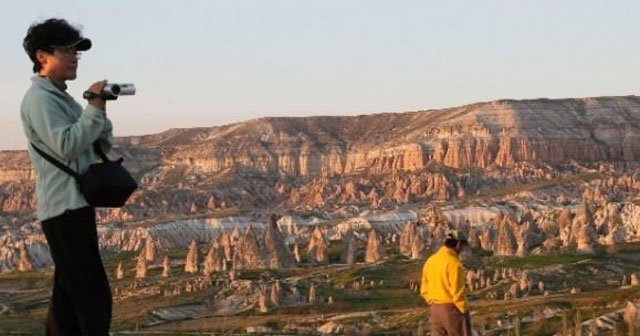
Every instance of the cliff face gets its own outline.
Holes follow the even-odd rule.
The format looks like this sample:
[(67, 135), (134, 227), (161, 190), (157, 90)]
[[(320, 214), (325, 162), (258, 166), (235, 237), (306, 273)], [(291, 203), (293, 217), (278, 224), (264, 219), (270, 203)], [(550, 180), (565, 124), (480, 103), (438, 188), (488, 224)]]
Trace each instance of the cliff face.
[(164, 166), (185, 166), (195, 173), (208, 174), (240, 169), (296, 177), (331, 176), (364, 172), (369, 173), (418, 170), (433, 162), (454, 168), (473, 167), (484, 168), (494, 164), (503, 167), (513, 167), (519, 162), (559, 162), (571, 159), (634, 161), (640, 153), (640, 98), (631, 96), (554, 100), (543, 99), (520, 101), (503, 100), (448, 109), (394, 114), (385, 114), (350, 117), (267, 118), (220, 127), (170, 131), (152, 136), (123, 139), (123, 147), (154, 149), (145, 156), (159, 157)]
[[(212, 128), (175, 129), (154, 135), (117, 139), (113, 157), (122, 156), (126, 167), (139, 179), (141, 187), (125, 208), (99, 212), (99, 219), (104, 222), (136, 220), (142, 218), (195, 214), (232, 207), (283, 206), (298, 212), (354, 204), (374, 209), (382, 209), (418, 201), (452, 200), (485, 191), (489, 187), (503, 187), (556, 176), (550, 165), (572, 162), (636, 162), (640, 155), (640, 97), (630, 96), (552, 100), (544, 99), (519, 101), (503, 100), (439, 110), (346, 117), (266, 118)], [(35, 177), (25, 151), (0, 151), (0, 212), (22, 216), (33, 213), (35, 207), (34, 186)]]

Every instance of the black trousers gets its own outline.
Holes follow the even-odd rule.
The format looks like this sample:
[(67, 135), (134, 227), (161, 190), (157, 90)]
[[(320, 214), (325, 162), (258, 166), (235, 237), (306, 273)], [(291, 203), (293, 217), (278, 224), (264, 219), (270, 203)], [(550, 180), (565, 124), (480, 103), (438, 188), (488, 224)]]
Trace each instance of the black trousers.
[(46, 335), (84, 335), (99, 336), (108, 335), (111, 320), (112, 300), (108, 280), (100, 257), (99, 251), (94, 209), (89, 207), (67, 211), (61, 215), (42, 221), (42, 228), (48, 243), (55, 267), (52, 298), (46, 323)]

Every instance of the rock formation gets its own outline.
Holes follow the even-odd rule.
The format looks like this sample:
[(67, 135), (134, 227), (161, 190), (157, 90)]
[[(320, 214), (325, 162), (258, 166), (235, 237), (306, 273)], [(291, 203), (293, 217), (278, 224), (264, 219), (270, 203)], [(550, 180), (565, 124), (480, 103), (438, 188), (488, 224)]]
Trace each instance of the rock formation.
[(146, 261), (150, 262), (154, 262), (155, 260), (155, 244), (152, 238), (148, 237), (145, 241), (145, 246), (144, 248)]
[(422, 259), (424, 257), (426, 246), (425, 240), (424, 240), (422, 235), (417, 229), (411, 243), (411, 251), (410, 256), (412, 260)]
[(511, 224), (506, 220), (499, 224), (498, 233), (494, 247), (494, 254), (497, 256), (512, 256), (516, 254), (517, 250), (517, 243)]
[(260, 313), (266, 313), (269, 311), (268, 298), (266, 292), (266, 290), (263, 286), (260, 291), (257, 304), (258, 304), (258, 309)]
[(356, 260), (356, 254), (358, 249), (358, 245), (357, 238), (351, 230), (344, 235), (341, 256), (341, 262), (351, 265), (355, 264)]
[(197, 244), (195, 240), (192, 240), (189, 246), (189, 247), (185, 261), (185, 267), (184, 269), (186, 273), (190, 273), (193, 274), (198, 272), (198, 249)]
[(18, 272), (24, 272), (31, 271), (33, 270), (33, 266), (28, 254), (25, 244), (24, 243), (19, 245), (19, 259), (17, 267)]
[(271, 286), (270, 303), (275, 307), (279, 307), (283, 301), (282, 289), (279, 280), (278, 280), (274, 282), (275, 283)]
[(257, 235), (252, 227), (248, 227), (238, 241), (233, 258), (233, 265), (235, 269), (252, 268), (263, 268), (267, 266), (265, 262), (265, 257), (261, 248), (258, 242)]
[(224, 258), (224, 252), (220, 248), (217, 243), (213, 243), (210, 248), (205, 258), (203, 266), (203, 274), (207, 275), (211, 274), (215, 272), (219, 272), (223, 270)]
[(268, 266), (272, 268), (291, 268), (296, 266), (296, 262), (293, 256), (285, 242), (277, 225), (277, 215), (270, 215), (264, 234), (264, 244)]
[(232, 260), (233, 254), (232, 248), (231, 237), (227, 232), (225, 232), (221, 235), (219, 244), (223, 251), (224, 256), (225, 260), (230, 261)]
[(168, 257), (166, 255), (163, 259), (163, 264), (162, 262), (163, 268), (162, 277), (168, 277), (171, 275), (170, 262)]
[(147, 263), (145, 251), (146, 250), (142, 250), (138, 256), (137, 260), (136, 269), (136, 273), (135, 277), (138, 278), (145, 278), (147, 273)]
[(320, 228), (316, 227), (313, 232), (309, 240), (307, 251), (307, 258), (308, 262), (316, 264), (324, 264), (328, 263), (328, 252), (329, 242)]
[(314, 282), (313, 284), (312, 282), (309, 289), (308, 302), (311, 304), (315, 304), (317, 300), (316, 290)]
[(124, 272), (122, 262), (119, 262), (117, 267), (115, 277), (119, 280), (124, 278)]
[(593, 247), (597, 240), (596, 229), (591, 211), (587, 203), (583, 202), (578, 209), (572, 223), (570, 243), (573, 244), (574, 240), (577, 247), (578, 252), (591, 254), (594, 253)]
[(371, 230), (369, 234), (367, 244), (365, 258), (365, 263), (375, 263), (383, 259), (386, 255), (386, 251), (379, 238), (375, 230)]
[(296, 262), (296, 263), (300, 263), (301, 261), (301, 257), (299, 249), (299, 245), (297, 244), (294, 245), (293, 255)]
[(417, 233), (417, 229), (415, 223), (411, 222), (407, 222), (404, 227), (401, 234), (399, 244), (399, 253), (407, 256), (411, 255), (412, 251), (414, 237), (415, 237)]

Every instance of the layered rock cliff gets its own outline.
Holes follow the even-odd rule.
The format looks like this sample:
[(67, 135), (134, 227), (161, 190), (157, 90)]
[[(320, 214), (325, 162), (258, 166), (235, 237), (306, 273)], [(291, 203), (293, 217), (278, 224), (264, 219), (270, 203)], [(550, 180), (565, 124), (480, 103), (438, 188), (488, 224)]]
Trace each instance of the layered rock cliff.
[[(491, 189), (556, 177), (561, 173), (548, 166), (577, 162), (636, 162), (640, 155), (640, 97), (629, 96), (573, 99), (502, 100), (447, 109), (344, 117), (264, 118), (219, 127), (170, 130), (156, 135), (118, 138), (113, 155), (125, 157), (125, 164), (140, 180), (141, 188), (124, 209), (100, 212), (101, 221), (128, 221), (142, 218), (198, 214), (231, 207), (283, 206), (296, 211), (331, 208), (336, 205), (348, 211), (349, 204), (376, 209), (414, 202), (458, 199)], [(4, 213), (28, 214), (34, 212), (34, 176), (25, 151), (0, 151), (0, 205)], [(379, 179), (387, 174), (395, 174), (392, 179)]]
[[(322, 263), (329, 240), (341, 239), (348, 230), (376, 230), (382, 239), (400, 231), (407, 222), (418, 224), (418, 239), (404, 237), (398, 242), (403, 254), (417, 259), (440, 244), (446, 229), (455, 226), (470, 231), (474, 246), (500, 255), (525, 255), (542, 249), (575, 248), (587, 253), (598, 243), (614, 244), (638, 238), (640, 215), (635, 206), (640, 189), (640, 102), (639, 96), (571, 99), (502, 100), (439, 110), (346, 117), (264, 118), (218, 127), (170, 130), (156, 135), (119, 138), (111, 157), (124, 156), (124, 165), (137, 177), (141, 186), (124, 208), (98, 210), (100, 229), (101, 247), (135, 251), (145, 248), (147, 261), (158, 259), (159, 251), (169, 248), (186, 248), (192, 239), (201, 245), (219, 239), (220, 249), (209, 262), (212, 269), (222, 253), (225, 260), (237, 267), (275, 263), (293, 263), (287, 249), (266, 254), (265, 246), (289, 244), (301, 249), (312, 239), (314, 248), (307, 261)], [(51, 265), (44, 239), (35, 226), (35, 176), (25, 151), (2, 151), (0, 157), (0, 270), (28, 267), (26, 260), (36, 269)], [(262, 214), (272, 210), (304, 217), (340, 220), (336, 226), (322, 226), (328, 239), (314, 239), (311, 232), (317, 223), (306, 223), (297, 216), (294, 224), (279, 221), (282, 238), (274, 227), (265, 227), (263, 220), (232, 216)], [(380, 228), (379, 221), (361, 214), (378, 209), (404, 218)], [(591, 220), (577, 207), (584, 202), (595, 208)], [(250, 254), (233, 255), (243, 245)]]

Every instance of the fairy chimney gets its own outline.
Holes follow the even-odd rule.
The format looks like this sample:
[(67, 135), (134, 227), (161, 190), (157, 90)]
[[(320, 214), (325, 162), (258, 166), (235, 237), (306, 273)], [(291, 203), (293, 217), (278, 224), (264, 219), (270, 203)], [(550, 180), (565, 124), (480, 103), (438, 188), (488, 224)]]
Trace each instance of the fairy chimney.
[(151, 237), (147, 237), (145, 241), (145, 249), (144, 247), (146, 261), (151, 262), (155, 261), (155, 244), (152, 238)]
[(231, 246), (237, 246), (237, 245), (239, 241), (242, 236), (242, 233), (241, 233), (239, 228), (236, 226), (232, 231), (230, 235), (230, 238)]
[(261, 268), (265, 267), (265, 259), (262, 251), (260, 248), (256, 234), (253, 228), (249, 226), (241, 237), (238, 242), (235, 250), (233, 260), (234, 268), (238, 269), (247, 268)]
[(375, 230), (371, 230), (368, 237), (366, 252), (365, 257), (365, 263), (375, 263), (379, 261), (386, 256), (386, 252), (383, 245), (381, 243)]
[(309, 292), (308, 301), (311, 305), (312, 304), (316, 303), (317, 298), (316, 295), (316, 289), (314, 284), (313, 283), (310, 285)]
[(260, 291), (260, 292), (258, 300), (258, 304), (259, 312), (262, 313), (266, 313), (269, 311), (268, 306), (268, 298), (266, 294), (266, 291), (263, 287)]
[(291, 268), (296, 266), (296, 262), (294, 258), (286, 244), (284, 239), (277, 225), (277, 215), (273, 214), (269, 217), (267, 226), (264, 235), (264, 244), (268, 262), (268, 266), (275, 268)]
[(636, 273), (632, 273), (630, 276), (630, 285), (633, 286), (638, 286), (640, 283), (638, 279), (638, 275)]
[(481, 249), (487, 251), (493, 251), (494, 247), (494, 231), (492, 227), (488, 225), (486, 225), (482, 230), (481, 236), (479, 237)]
[(517, 242), (514, 233), (510, 224), (506, 220), (501, 223), (498, 231), (498, 235), (495, 242), (494, 247), (494, 251), (496, 256), (512, 256), (516, 254), (517, 250)]
[(169, 277), (171, 272), (170, 271), (170, 262), (168, 256), (165, 256), (163, 259), (163, 268), (162, 277)]
[(282, 302), (282, 291), (280, 287), (279, 288), (280, 285), (278, 281), (277, 281), (272, 285), (271, 290), (270, 298), (271, 304), (275, 307), (279, 307)]
[(224, 261), (223, 253), (220, 249), (218, 245), (215, 243), (211, 245), (211, 246), (205, 259), (203, 267), (203, 274), (207, 275), (211, 274), (215, 272), (219, 272), (222, 270), (222, 266)]
[(124, 274), (122, 262), (119, 262), (119, 263), (116, 270), (116, 279), (118, 279), (119, 280), (124, 278)]
[(346, 264), (351, 265), (355, 264), (356, 260), (357, 244), (357, 239), (354, 234), (350, 229), (345, 235), (343, 239), (343, 246), (341, 256), (341, 261)]
[(28, 254), (25, 243), (23, 243), (19, 245), (19, 259), (17, 267), (18, 272), (24, 272), (31, 271), (33, 270), (33, 266)]
[(416, 232), (412, 240), (411, 249), (411, 259), (413, 260), (422, 259), (424, 256), (425, 249), (425, 245), (426, 245), (422, 235), (417, 231)]
[(295, 243), (293, 252), (294, 258), (298, 264), (299, 263), (301, 262), (301, 257), (299, 249), (299, 245)]
[(220, 247), (222, 248), (225, 260), (230, 261), (232, 260), (232, 255), (233, 257), (232, 250), (232, 246), (231, 239), (230, 235), (226, 232), (225, 232), (221, 235), (220, 240)]
[(577, 251), (581, 253), (592, 254), (594, 253), (594, 246), (597, 241), (597, 236), (596, 229), (592, 213), (590, 208), (586, 201), (583, 201), (577, 211), (572, 223), (571, 232), (571, 237), (570, 242), (577, 244)]
[(408, 256), (412, 254), (413, 241), (415, 236), (416, 236), (417, 230), (415, 223), (411, 222), (407, 222), (404, 227), (401, 233), (399, 244), (399, 253)]
[(142, 250), (137, 259), (136, 269), (136, 273), (135, 277), (138, 278), (144, 278), (146, 277), (147, 269), (147, 265), (145, 253), (144, 250), (143, 252)]
[(329, 244), (322, 231), (319, 227), (316, 227), (313, 232), (311, 236), (307, 250), (308, 262), (315, 264), (328, 264), (328, 250)]
[(190, 242), (188, 253), (186, 257), (185, 264), (185, 272), (193, 274), (198, 272), (198, 252), (197, 245), (195, 239)]

